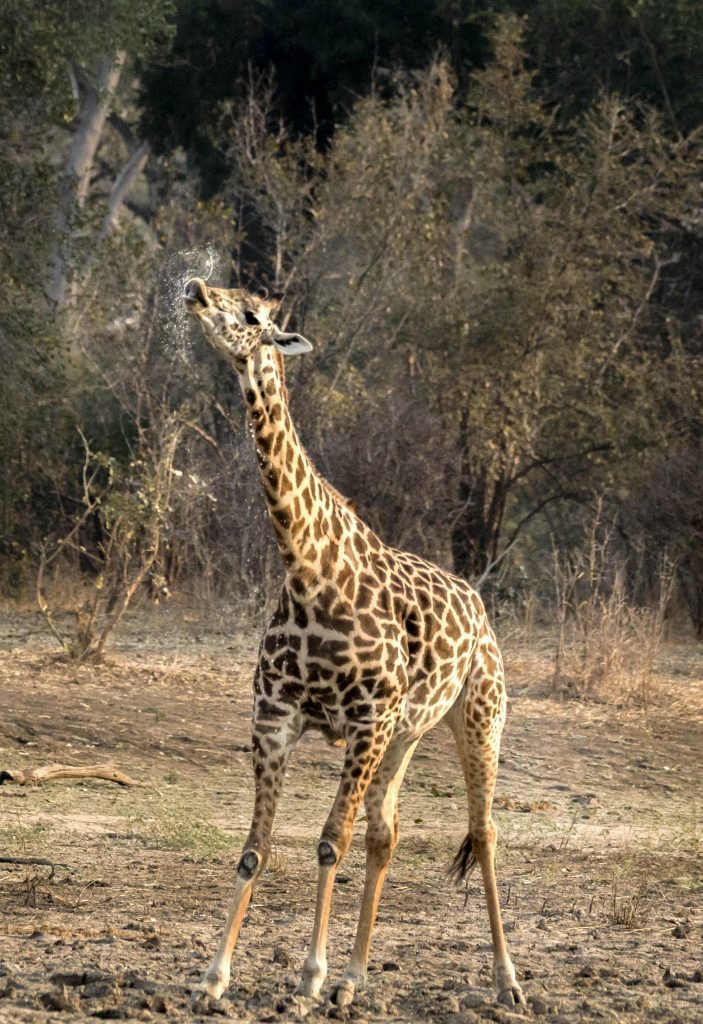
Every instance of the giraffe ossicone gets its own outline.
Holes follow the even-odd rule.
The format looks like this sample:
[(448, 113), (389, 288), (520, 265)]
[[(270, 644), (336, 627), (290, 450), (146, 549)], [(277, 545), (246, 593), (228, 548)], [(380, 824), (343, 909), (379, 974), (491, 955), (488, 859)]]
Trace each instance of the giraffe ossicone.
[(491, 811), (506, 704), (502, 658), (479, 595), (464, 581), (417, 556), (386, 546), (357, 514), (354, 506), (317, 472), (301, 443), (289, 412), (281, 356), (311, 350), (304, 336), (281, 331), (272, 320), (278, 304), (240, 289), (209, 288), (196, 277), (185, 284), (184, 302), (200, 323), (207, 340), (236, 370), (252, 427), (264, 496), (286, 573), (278, 605), (262, 639), (255, 673), (252, 736), (255, 800), (252, 823), (237, 870), (235, 890), (219, 948), (197, 991), (218, 999), (229, 984), (231, 962), (251, 892), (269, 856), (273, 821), (289, 756), (303, 732), (318, 729), (329, 742), (346, 744), (339, 789), (318, 841), (318, 885), (313, 934), (299, 989), (302, 995), (317, 995), (327, 974), (327, 935), (335, 875), (350, 843), (353, 824), (362, 800), (367, 813), (366, 874), (352, 958), (332, 996), (339, 1005), (347, 1005), (363, 987), (379, 898), (399, 832), (398, 790), (420, 737), (444, 717), (453, 733), (467, 788), (469, 827), (453, 868), (459, 879), (475, 864), (481, 868), (493, 947), (493, 977), (499, 1001), (520, 1010), (526, 1005), (505, 943), (495, 872), (496, 831)]

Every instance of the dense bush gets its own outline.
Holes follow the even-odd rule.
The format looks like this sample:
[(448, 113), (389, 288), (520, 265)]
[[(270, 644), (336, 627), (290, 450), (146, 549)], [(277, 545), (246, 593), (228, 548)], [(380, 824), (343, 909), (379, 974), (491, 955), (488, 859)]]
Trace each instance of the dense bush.
[[(282, 36), (310, 4), (287, 16), (273, 3), (266, 29), (260, 5), (242, 6), (243, 28), (235, 48), (205, 46), (225, 6), (153, 3), (149, 20), (139, 4), (112, 5), (114, 44), (93, 9), (82, 42), (52, 26), (52, 5), (10, 5), (0, 103), (2, 133), (0, 338), (5, 386), (0, 422), (3, 587), (13, 594), (32, 577), (40, 553), (83, 574), (95, 604), (107, 581), (147, 579), (156, 595), (172, 590), (260, 602), (278, 569), (234, 377), (190, 332), (180, 309), (179, 287), (189, 272), (283, 292), (282, 316), (315, 341), (315, 353), (288, 365), (294, 411), (315, 462), (389, 542), (421, 551), (474, 579), (500, 566), (503, 584), (537, 577), (556, 547), (565, 554), (581, 545), (595, 508), (622, 543), (624, 562), (655, 568), (669, 557), (696, 631), (703, 632), (703, 571), (700, 564), (701, 292), (700, 142), (689, 91), (701, 90), (689, 67), (703, 46), (696, 5), (639, 4), (637, 14), (618, 5), (543, 4), (490, 21), (478, 2), (451, 18), (450, 5), (433, 5), (395, 37), (386, 22), (378, 40), (396, 64), (371, 68), (349, 48), (332, 82), (334, 62), (323, 44), (318, 56), (330, 122), (323, 130), (295, 106), (296, 88), (316, 96), (305, 75), (271, 77), (264, 56), (282, 57)], [(631, 601), (659, 601), (643, 570), (622, 583)], [(624, 86), (623, 51), (607, 41), (615, 18), (634, 73)], [(420, 45), (428, 22), (448, 56), (434, 59)], [(180, 73), (196, 43), (203, 65), (191, 81)], [(179, 101), (167, 119), (168, 84), (179, 73)], [(86, 464), (111, 468), (86, 488)], [(587, 72), (595, 52), (611, 79)], [(119, 519), (120, 562), (109, 538)], [(201, 35), (186, 32), (197, 15)], [(206, 61), (222, 62), (208, 77)]]

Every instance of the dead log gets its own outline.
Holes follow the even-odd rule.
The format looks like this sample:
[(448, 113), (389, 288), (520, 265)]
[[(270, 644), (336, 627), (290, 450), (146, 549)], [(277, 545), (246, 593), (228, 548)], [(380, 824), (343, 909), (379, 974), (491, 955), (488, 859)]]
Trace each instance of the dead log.
[(20, 785), (36, 785), (56, 779), (73, 778), (93, 778), (102, 779), (126, 787), (151, 788), (151, 784), (138, 781), (126, 775), (111, 765), (74, 766), (59, 764), (53, 764), (46, 766), (30, 769), (0, 770), (0, 785), (8, 781)]
[(25, 866), (46, 866), (52, 869), (46, 881), (54, 877), (56, 867), (62, 867), (73, 873), (75, 870), (68, 865), (61, 862), (55, 862), (47, 859), (34, 857), (22, 857), (0, 856), (0, 864), (9, 864)]

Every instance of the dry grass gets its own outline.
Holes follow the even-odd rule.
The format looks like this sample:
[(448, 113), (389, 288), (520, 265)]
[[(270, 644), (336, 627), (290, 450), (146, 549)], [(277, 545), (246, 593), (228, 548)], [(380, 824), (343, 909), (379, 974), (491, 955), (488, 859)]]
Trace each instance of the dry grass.
[(143, 835), (149, 847), (159, 850), (169, 850), (189, 853), (199, 858), (209, 859), (234, 849), (234, 838), (218, 826), (195, 817), (185, 808), (173, 804), (169, 804), (160, 810), (158, 816), (139, 823)]
[[(674, 566), (668, 561), (662, 562), (658, 576), (655, 601), (647, 607), (636, 606), (631, 599), (632, 585), (628, 566), (614, 551), (612, 529), (605, 529), (596, 515), (587, 547), (567, 555), (554, 551), (552, 578), (554, 588), (552, 650), (550, 689), (553, 694), (625, 704), (638, 704), (646, 709), (658, 699), (656, 666), (666, 634), (668, 610), (675, 584)], [(530, 609), (530, 621), (535, 622), (535, 612)]]
[(614, 879), (610, 904), (608, 908), (607, 919), (611, 924), (630, 929), (634, 929), (642, 927), (648, 923), (652, 915), (654, 906), (654, 897), (646, 884), (641, 882), (633, 892), (621, 892), (618, 886), (618, 882)]

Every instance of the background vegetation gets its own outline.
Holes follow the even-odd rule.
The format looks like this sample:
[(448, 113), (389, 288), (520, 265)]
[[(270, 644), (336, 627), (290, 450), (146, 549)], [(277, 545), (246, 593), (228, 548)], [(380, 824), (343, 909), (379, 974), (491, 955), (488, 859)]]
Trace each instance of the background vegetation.
[[(387, 541), (431, 557), (481, 584), (499, 607), (539, 600), (592, 632), (599, 610), (647, 609), (660, 624), (664, 599), (703, 639), (703, 336), (701, 145), (703, 9), (695, 0), (436, 0), (375, 3), (370, 0), (4, 0), (0, 63), (0, 354), (4, 387), (0, 409), (0, 581), (6, 597), (19, 597), (33, 586), (62, 647), (76, 657), (96, 657), (133, 595), (178, 593), (189, 601), (228, 600), (248, 609), (261, 607), (278, 570), (235, 379), (185, 324), (178, 297), (187, 272), (283, 293), (284, 318), (314, 340), (315, 353), (289, 367), (296, 418), (315, 461)], [(79, 578), (76, 621), (67, 633), (52, 613), (51, 587)]]

